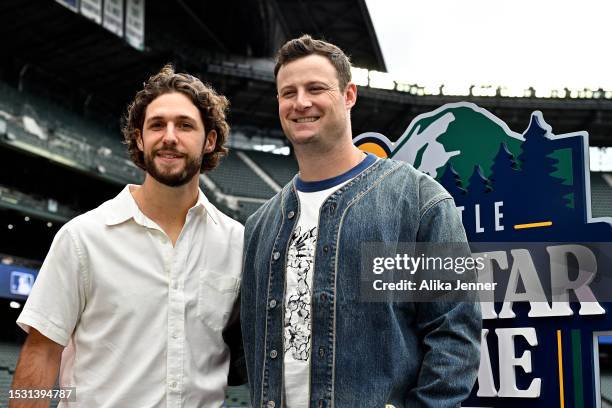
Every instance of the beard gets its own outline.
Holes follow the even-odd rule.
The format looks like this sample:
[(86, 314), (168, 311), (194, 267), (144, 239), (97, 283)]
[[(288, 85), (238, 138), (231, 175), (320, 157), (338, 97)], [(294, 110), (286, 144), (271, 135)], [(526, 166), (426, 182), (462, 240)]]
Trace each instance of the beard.
[[(157, 151), (143, 155), (144, 157), (145, 171), (160, 183), (170, 187), (178, 187), (183, 185), (190, 181), (195, 175), (199, 174), (203, 158), (203, 155), (197, 158), (190, 156), (184, 156), (185, 164), (183, 168), (177, 171), (164, 171), (157, 166), (154, 160), (154, 156), (157, 155)], [(164, 148), (167, 151), (172, 149)]]

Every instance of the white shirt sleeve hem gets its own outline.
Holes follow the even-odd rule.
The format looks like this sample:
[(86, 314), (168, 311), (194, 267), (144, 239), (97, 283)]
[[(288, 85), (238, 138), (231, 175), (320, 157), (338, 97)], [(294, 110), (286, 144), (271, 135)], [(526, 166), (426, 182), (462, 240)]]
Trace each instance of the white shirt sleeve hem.
[(58, 327), (41, 314), (31, 310), (23, 310), (17, 320), (17, 325), (29, 334), (29, 328), (34, 328), (47, 338), (65, 347), (68, 345), (70, 335), (69, 337), (63, 330)]

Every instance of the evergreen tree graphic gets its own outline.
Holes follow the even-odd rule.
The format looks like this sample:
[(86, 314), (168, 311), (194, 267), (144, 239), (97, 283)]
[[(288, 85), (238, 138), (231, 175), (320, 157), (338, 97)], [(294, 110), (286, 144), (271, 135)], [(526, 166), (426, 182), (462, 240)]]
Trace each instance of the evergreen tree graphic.
[(550, 156), (555, 150), (555, 145), (547, 136), (550, 130), (545, 124), (540, 123), (539, 117), (534, 114), (531, 118), (530, 123), (524, 134), (525, 140), (521, 146), (522, 151), (519, 156), (520, 174), (516, 187), (517, 193), (521, 194), (523, 199), (528, 200), (529, 204), (523, 208), (524, 212), (525, 222), (537, 222), (549, 218), (551, 214), (566, 214), (557, 218), (557, 223), (565, 220), (571, 210), (568, 206), (566, 195), (572, 192), (572, 187), (563, 184), (563, 180), (552, 175), (556, 170), (556, 165), (558, 161)]
[(484, 176), (482, 169), (480, 165), (475, 165), (473, 172), (469, 179), (468, 191), (471, 199), (476, 201), (476, 197), (484, 197), (485, 194), (493, 190), (489, 179)]
[[(505, 142), (502, 142), (493, 162), (490, 179), (494, 190), (501, 190), (501, 183), (509, 184), (513, 184), (513, 178), (518, 175), (518, 164), (513, 154), (509, 150)], [(500, 185), (497, 184), (499, 180)]]
[[(468, 192), (465, 203), (465, 207), (463, 217), (464, 223), (464, 227), (473, 234), (474, 240), (479, 240), (483, 233), (489, 233), (493, 227), (492, 221), (492, 217), (486, 213), (491, 210), (491, 203), (494, 198), (492, 192), (490, 180), (485, 177), (480, 165), (476, 165), (469, 179)], [(479, 230), (484, 228), (484, 231)]]
[(456, 202), (463, 201), (467, 192), (463, 187), (462, 184), (461, 178), (454, 168), (450, 162), (448, 162), (444, 169), (444, 171), (442, 175), (439, 179), (440, 184), (452, 195)]

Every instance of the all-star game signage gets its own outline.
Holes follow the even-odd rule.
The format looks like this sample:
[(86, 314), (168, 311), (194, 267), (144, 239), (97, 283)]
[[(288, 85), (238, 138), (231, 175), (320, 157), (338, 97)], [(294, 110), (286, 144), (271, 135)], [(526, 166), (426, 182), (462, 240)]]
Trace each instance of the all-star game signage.
[(478, 381), (464, 407), (580, 407), (600, 407), (598, 336), (612, 331), (612, 218), (591, 218), (588, 148), (588, 135), (584, 132), (554, 135), (540, 112), (533, 113), (525, 131), (518, 133), (488, 111), (470, 103), (461, 102), (442, 106), (435, 111), (417, 116), (394, 144), (381, 134), (365, 133), (354, 139), (356, 146), (382, 157), (405, 161), (435, 178), (451, 193), (460, 212), (473, 252), (487, 253), (487, 267), (478, 273), (479, 282), (498, 281), (494, 296), (480, 299), (483, 313), (482, 348)]

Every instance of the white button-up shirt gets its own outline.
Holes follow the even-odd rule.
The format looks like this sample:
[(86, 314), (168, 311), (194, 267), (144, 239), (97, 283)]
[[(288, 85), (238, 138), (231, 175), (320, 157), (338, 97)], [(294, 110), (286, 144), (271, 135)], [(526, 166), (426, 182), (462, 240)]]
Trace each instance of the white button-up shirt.
[(71, 403), (69, 407), (220, 407), (224, 400), (229, 362), (229, 350), (222, 338), (222, 329), (227, 325), (239, 292), (244, 227), (216, 209), (200, 191), (196, 205), (189, 210), (183, 229), (174, 247), (160, 227), (141, 212), (127, 186), (117, 197), (65, 224), (56, 235), (29, 297), (17, 323), (27, 331), (31, 326), (50, 339), (66, 347), (62, 356), (59, 384), (63, 387), (76, 387), (77, 404)]

